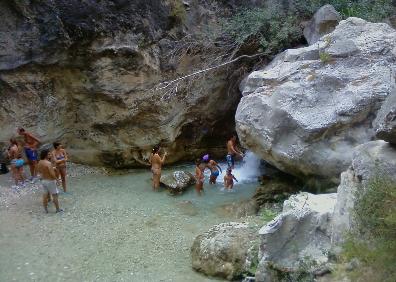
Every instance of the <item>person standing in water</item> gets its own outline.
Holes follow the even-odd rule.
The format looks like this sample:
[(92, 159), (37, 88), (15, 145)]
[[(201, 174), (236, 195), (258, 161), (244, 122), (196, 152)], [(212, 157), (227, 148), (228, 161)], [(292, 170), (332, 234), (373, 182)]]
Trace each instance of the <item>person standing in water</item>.
[(68, 156), (66, 151), (63, 147), (61, 143), (57, 142), (54, 142), (53, 145), (54, 149), (51, 154), (53, 159), (53, 163), (55, 164), (56, 168), (57, 179), (61, 178), (63, 191), (66, 193), (66, 163), (68, 159)]
[(26, 156), (27, 157), (31, 175), (31, 179), (33, 180), (36, 175), (36, 167), (38, 159), (38, 155), (37, 150), (40, 143), (39, 139), (34, 136), (23, 128), (19, 128), (18, 130), (18, 134), (24, 137), (24, 143), (25, 141), (24, 148)]
[(200, 195), (202, 195), (203, 190), (204, 176), (201, 164), (201, 160), (199, 159), (197, 159), (195, 163), (196, 165), (195, 170), (196, 186), (195, 186), (197, 194)]
[(232, 170), (229, 168), (228, 168), (225, 176), (224, 177), (224, 185), (226, 189), (231, 190), (233, 189), (234, 181), (233, 183), (234, 179), (237, 183), (238, 181), (232, 173)]
[(156, 191), (159, 189), (160, 181), (162, 166), (164, 162), (167, 155), (167, 152), (165, 152), (162, 158), (161, 158), (159, 154), (160, 148), (158, 145), (153, 148), (152, 153), (150, 157), (151, 170), (153, 174), (153, 183), (152, 181), (153, 190)]
[(234, 169), (235, 161), (235, 156), (237, 155), (243, 158), (243, 153), (237, 148), (236, 143), (237, 138), (235, 134), (233, 134), (227, 143), (227, 154), (226, 159), (228, 167), (229, 168)]
[(209, 154), (205, 154), (207, 155), (204, 155), (202, 159), (203, 159), (204, 163), (208, 164), (206, 165), (210, 170), (211, 172), (209, 182), (211, 184), (216, 184), (216, 182), (217, 178), (222, 171), (221, 167), (219, 166), (217, 162), (209, 158)]
[(55, 205), (57, 213), (63, 211), (59, 206), (58, 196), (58, 192), (56, 182), (57, 177), (56, 176), (55, 170), (51, 162), (51, 155), (48, 149), (44, 149), (40, 154), (40, 160), (37, 166), (37, 171), (40, 176), (43, 189), (43, 204), (45, 212), (48, 213), (48, 203), (49, 199), (48, 195), (51, 194), (52, 196), (52, 200)]

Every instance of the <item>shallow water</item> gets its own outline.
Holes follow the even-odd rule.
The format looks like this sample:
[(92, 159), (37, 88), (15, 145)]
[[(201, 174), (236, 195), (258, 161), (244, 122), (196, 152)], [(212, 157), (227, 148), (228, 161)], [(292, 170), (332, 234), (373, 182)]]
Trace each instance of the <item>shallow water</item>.
[[(13, 204), (0, 206), (0, 281), (214, 281), (191, 270), (190, 248), (195, 237), (206, 231), (215, 224), (231, 220), (215, 210), (220, 205), (250, 198), (257, 186), (256, 182), (245, 179), (236, 185), (233, 192), (222, 191), (222, 185), (210, 186), (205, 183), (205, 195), (201, 197), (196, 195), (193, 188), (180, 196), (171, 196), (165, 191), (154, 193), (150, 186), (150, 173), (146, 170), (133, 170), (126, 174), (117, 176), (87, 175), (70, 179), (69, 191), (72, 195), (60, 194), (60, 205), (66, 211), (62, 214), (55, 214), (53, 204), (50, 205), (50, 214), (44, 214), (41, 205), (41, 193), (26, 195)], [(180, 167), (192, 172), (194, 167)]]

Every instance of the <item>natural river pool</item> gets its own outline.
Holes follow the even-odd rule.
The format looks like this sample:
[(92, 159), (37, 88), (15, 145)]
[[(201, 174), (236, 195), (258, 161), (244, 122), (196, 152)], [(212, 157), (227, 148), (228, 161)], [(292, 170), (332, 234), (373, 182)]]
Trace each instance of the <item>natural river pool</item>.
[[(190, 248), (195, 237), (216, 224), (233, 220), (217, 210), (220, 205), (250, 198), (258, 185), (254, 175), (237, 184), (232, 192), (223, 191), (221, 182), (215, 186), (209, 186), (205, 181), (205, 194), (201, 197), (197, 196), (193, 188), (179, 196), (171, 196), (166, 192), (152, 192), (149, 170), (131, 170), (127, 173), (119, 175), (86, 175), (69, 178), (69, 190), (72, 194), (60, 194), (60, 203), (65, 212), (61, 214), (55, 214), (53, 204), (49, 206), (50, 214), (44, 214), (41, 202), (41, 191), (26, 194), (8, 203), (0, 202), (0, 281), (214, 281), (193, 271), (191, 267)], [(195, 168), (191, 165), (165, 168), (163, 174), (180, 168), (192, 172)], [(0, 189), (11, 189), (6, 187), (11, 175), (2, 175)], [(243, 171), (236, 169), (235, 175), (242, 178)]]

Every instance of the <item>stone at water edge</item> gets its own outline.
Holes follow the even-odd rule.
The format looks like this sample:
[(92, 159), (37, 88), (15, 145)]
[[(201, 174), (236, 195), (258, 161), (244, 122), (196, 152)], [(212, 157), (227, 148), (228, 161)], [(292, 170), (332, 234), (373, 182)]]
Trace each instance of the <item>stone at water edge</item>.
[(273, 281), (274, 273), (273, 267), (279, 272), (286, 271), (298, 271), (301, 262), (319, 266), (327, 262), (327, 251), (330, 250), (331, 244), (330, 238), (331, 234), (330, 222), (336, 201), (336, 194), (324, 194), (316, 195), (304, 192), (293, 196), (284, 202), (283, 208), (283, 212), (272, 221), (259, 230), (260, 240), (259, 264), (256, 274), (256, 281)]
[(183, 171), (175, 171), (173, 173), (161, 176), (160, 183), (164, 185), (172, 194), (182, 193), (183, 192), (189, 187), (195, 184), (195, 178), (191, 173)]
[(337, 12), (333, 6), (328, 4), (322, 7), (316, 12), (311, 20), (304, 29), (304, 36), (309, 44), (311, 45), (315, 43), (324, 35), (329, 33), (333, 31), (338, 24), (342, 19), (341, 15)]
[(321, 62), (317, 44), (302, 48), (287, 50), (276, 57), (273, 62), (264, 69), (251, 73), (244, 82), (242, 96), (236, 115), (236, 127), (241, 144), (260, 157), (284, 172), (303, 178), (321, 178), (339, 184), (339, 174), (348, 168), (351, 162), (353, 149), (357, 146), (372, 140), (375, 135), (372, 123), (381, 105), (390, 93), (393, 83), (390, 78), (396, 57), (396, 31), (385, 23), (372, 23), (356, 18), (350, 18), (339, 23), (335, 30), (318, 41), (321, 51), (330, 54), (331, 63)]
[(258, 227), (254, 228), (250, 227), (248, 223), (243, 223), (232, 222), (219, 224), (213, 227), (208, 231), (203, 234), (196, 237), (191, 248), (192, 268), (209, 276), (219, 277), (230, 280), (241, 278), (243, 274), (250, 273), (257, 263), (258, 239)]

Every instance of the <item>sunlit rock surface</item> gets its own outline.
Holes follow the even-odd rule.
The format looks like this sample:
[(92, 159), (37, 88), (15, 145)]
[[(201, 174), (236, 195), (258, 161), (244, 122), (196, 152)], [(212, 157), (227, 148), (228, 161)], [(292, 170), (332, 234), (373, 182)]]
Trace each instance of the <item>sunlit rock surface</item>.
[(266, 225), (261, 228), (259, 232), (261, 241), (260, 246), (259, 259), (259, 263), (256, 274), (256, 281), (277, 281), (278, 273), (284, 273), (298, 271), (302, 263), (308, 265), (319, 267), (328, 261), (327, 254), (331, 246), (331, 226), (330, 224), (335, 203), (337, 198), (336, 194), (327, 194), (315, 195), (305, 192), (292, 196), (284, 202), (283, 212)]
[(272, 63), (264, 69), (251, 73), (242, 85), (243, 95), (236, 114), (237, 131), (243, 145), (279, 169), (303, 178), (314, 176), (328, 179), (334, 182), (339, 182), (339, 176), (351, 163), (353, 148), (374, 138), (373, 121), (383, 102), (390, 93), (393, 82), (391, 74), (396, 61), (396, 31), (387, 24), (377, 23), (370, 23), (358, 18), (349, 18), (339, 24), (333, 32), (325, 36), (315, 44), (304, 48), (288, 50), (277, 56)]

